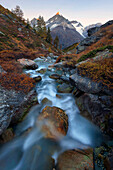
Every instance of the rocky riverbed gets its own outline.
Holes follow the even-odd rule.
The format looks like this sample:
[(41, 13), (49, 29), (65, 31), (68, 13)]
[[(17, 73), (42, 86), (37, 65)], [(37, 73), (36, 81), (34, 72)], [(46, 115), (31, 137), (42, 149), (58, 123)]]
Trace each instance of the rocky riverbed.
[[(3, 170), (21, 169), (24, 167), (25, 170), (29, 167), (32, 169), (61, 169), (94, 169), (95, 166), (99, 168), (99, 163), (97, 161), (101, 158), (100, 166), (106, 167), (111, 166), (112, 151), (111, 142), (109, 148), (107, 144), (110, 139), (102, 135), (101, 131), (107, 135), (112, 136), (112, 118), (110, 112), (112, 100), (109, 92), (103, 94), (102, 87), (88, 79), (77, 75), (76, 70), (66, 68), (58, 64), (53, 67), (52, 66), (57, 56), (53, 58), (49, 56), (47, 58), (42, 57), (35, 59), (35, 68), (31, 69), (31, 65), (28, 69), (31, 70), (23, 70), (28, 74), (37, 82), (34, 90), (27, 95), (8, 90), (2, 89), (0, 94), (4, 102), (1, 103), (2, 110), (4, 114), (1, 123), (1, 138), (5, 138), (3, 132), (8, 126), (13, 127), (13, 133), (11, 141), (0, 148), (1, 152), (0, 160), (0, 164)], [(9, 160), (9, 155), (13, 156), (14, 160)], [(109, 149), (106, 152), (105, 156), (105, 148)], [(13, 125), (19, 121), (20, 121), (17, 125)], [(103, 149), (99, 149), (102, 144)], [(34, 104), (35, 106), (31, 108)], [(18, 153), (15, 151), (18, 150)], [(100, 152), (103, 151), (103, 154)], [(70, 74), (74, 73), (74, 75)]]

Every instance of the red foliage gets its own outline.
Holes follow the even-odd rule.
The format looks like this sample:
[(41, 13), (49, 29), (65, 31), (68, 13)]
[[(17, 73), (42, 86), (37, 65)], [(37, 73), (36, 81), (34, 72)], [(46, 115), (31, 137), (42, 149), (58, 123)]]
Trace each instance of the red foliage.
[(0, 78), (1, 86), (2, 86), (10, 90), (11, 89), (13, 89), (17, 91), (21, 91), (25, 93), (28, 93), (34, 86), (35, 81), (31, 78), (29, 77), (25, 74), (21, 74), (21, 75), (17, 73), (6, 73), (8, 74), (4, 74), (0, 76)]

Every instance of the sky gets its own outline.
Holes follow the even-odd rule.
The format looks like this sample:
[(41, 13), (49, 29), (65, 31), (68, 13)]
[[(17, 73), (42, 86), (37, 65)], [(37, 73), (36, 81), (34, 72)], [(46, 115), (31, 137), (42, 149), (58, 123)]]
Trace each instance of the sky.
[(58, 12), (66, 18), (70, 20), (76, 20), (80, 22), (84, 26), (91, 25), (89, 24), (101, 23), (103, 24), (109, 20), (112, 20), (113, 18), (113, 0), (55, 0), (57, 1), (53, 0), (0, 0), (0, 4), (9, 9), (10, 10), (15, 8), (18, 4), (24, 13), (24, 18), (29, 18), (30, 20), (34, 18), (34, 17), (38, 19), (39, 15), (43, 16), (45, 21), (46, 21), (53, 16)]

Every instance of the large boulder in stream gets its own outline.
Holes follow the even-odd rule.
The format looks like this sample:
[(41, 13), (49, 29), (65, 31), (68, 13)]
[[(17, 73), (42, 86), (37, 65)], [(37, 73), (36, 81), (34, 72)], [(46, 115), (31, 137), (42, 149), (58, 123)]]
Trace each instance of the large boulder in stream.
[(86, 150), (82, 150), (84, 151), (78, 150), (72, 150), (66, 151), (59, 156), (58, 159), (57, 165), (56, 169), (59, 170), (83, 170), (85, 169), (90, 170), (88, 169), (92, 170), (94, 169), (93, 160), (93, 149), (88, 149)]
[(29, 69), (33, 69), (33, 70), (38, 68), (38, 66), (33, 60), (27, 59), (21, 58), (23, 59), (18, 59), (17, 61), (24, 67), (22, 68)]
[(42, 126), (42, 130), (45, 134), (46, 138), (58, 139), (59, 138), (65, 135), (66, 135), (68, 128), (68, 117), (65, 112), (61, 109), (57, 107), (54, 107), (46, 106), (42, 111), (38, 118), (37, 125)]

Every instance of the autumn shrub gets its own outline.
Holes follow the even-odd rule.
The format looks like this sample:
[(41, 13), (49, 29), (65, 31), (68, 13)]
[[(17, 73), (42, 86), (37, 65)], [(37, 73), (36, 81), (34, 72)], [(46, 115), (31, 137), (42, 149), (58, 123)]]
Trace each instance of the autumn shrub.
[(78, 66), (78, 72), (81, 76), (85, 76), (90, 78), (95, 81), (100, 82), (102, 82), (105, 86), (109, 86), (108, 87), (113, 89), (113, 58), (106, 58), (108, 59), (98, 60), (100, 61), (90, 62), (90, 61), (86, 63), (83, 63)]
[(9, 73), (22, 73), (22, 66), (18, 63), (13, 60), (13, 61), (2, 62), (1, 65), (4, 70)]
[(63, 52), (65, 52), (65, 53), (69, 51), (72, 51), (74, 48), (76, 52), (76, 48), (78, 44), (79, 43), (74, 43), (76, 44), (70, 45), (70, 46), (65, 48), (64, 50), (63, 48)]
[(0, 80), (1, 86), (5, 87), (6, 89), (10, 90), (12, 89), (17, 91), (21, 91), (25, 93), (27, 93), (34, 87), (34, 83), (35, 83), (33, 79), (29, 77), (25, 74), (11, 73), (8, 73), (4, 74), (0, 76)]

